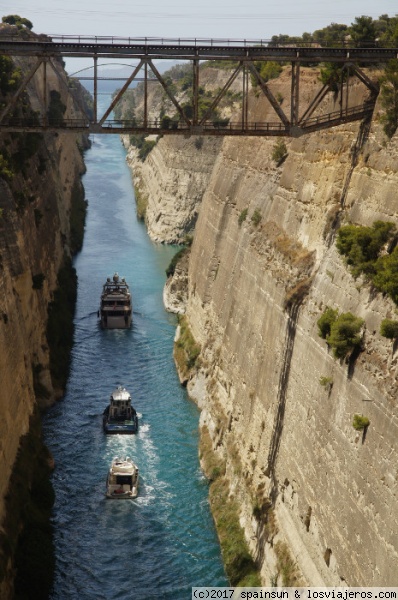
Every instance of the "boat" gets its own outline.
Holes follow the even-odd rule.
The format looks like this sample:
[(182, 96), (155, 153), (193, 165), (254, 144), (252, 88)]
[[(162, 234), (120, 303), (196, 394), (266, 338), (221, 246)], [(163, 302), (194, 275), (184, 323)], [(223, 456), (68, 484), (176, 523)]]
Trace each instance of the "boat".
[(120, 278), (118, 273), (114, 273), (112, 280), (109, 276), (103, 286), (100, 302), (100, 308), (98, 312), (98, 316), (102, 327), (106, 329), (122, 329), (131, 327), (132, 317), (132, 300), (130, 290), (125, 278)]
[(138, 429), (138, 417), (135, 409), (131, 404), (131, 397), (129, 392), (122, 386), (118, 386), (110, 395), (110, 402), (103, 412), (103, 428), (105, 433), (110, 434), (116, 433), (127, 434), (135, 434)]
[(114, 499), (127, 499), (136, 498), (138, 494), (138, 469), (130, 457), (123, 458), (115, 457), (113, 459), (108, 473), (106, 487), (106, 497)]

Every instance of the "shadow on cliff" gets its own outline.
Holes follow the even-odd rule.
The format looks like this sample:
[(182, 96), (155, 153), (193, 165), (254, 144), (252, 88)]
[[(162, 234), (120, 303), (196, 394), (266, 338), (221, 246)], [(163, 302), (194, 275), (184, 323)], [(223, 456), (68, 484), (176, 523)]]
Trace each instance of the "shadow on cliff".
[(337, 230), (340, 226), (346, 203), (346, 200), (352, 177), (353, 172), (358, 163), (359, 158), (362, 148), (368, 139), (372, 123), (373, 113), (361, 121), (356, 140), (350, 151), (351, 161), (344, 183), (340, 197), (340, 209), (335, 214), (328, 228), (328, 232), (324, 240), (329, 248), (334, 242)]
[(301, 303), (297, 303), (287, 306), (287, 310), (288, 318), (285, 336), (284, 350), (278, 388), (277, 401), (277, 411), (270, 444), (266, 470), (265, 474), (271, 479), (272, 485), (270, 497), (272, 503), (274, 506), (278, 490), (275, 474), (275, 467), (277, 458), (279, 451), (284, 424), (287, 391), (289, 378), (298, 318)]

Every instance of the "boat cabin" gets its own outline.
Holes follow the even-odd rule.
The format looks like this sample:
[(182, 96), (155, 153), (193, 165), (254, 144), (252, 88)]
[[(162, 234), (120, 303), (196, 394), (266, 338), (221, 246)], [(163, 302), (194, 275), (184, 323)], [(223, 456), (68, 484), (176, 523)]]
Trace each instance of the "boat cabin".
[(108, 277), (103, 287), (100, 304), (100, 309), (98, 313), (102, 327), (110, 329), (115, 328), (126, 328), (130, 327), (132, 319), (132, 301), (129, 287), (124, 278), (120, 278), (117, 272), (112, 279)]
[(129, 392), (122, 386), (118, 386), (112, 393), (110, 397), (110, 402), (103, 414), (103, 425), (105, 433), (136, 433), (138, 428), (138, 421), (137, 412), (131, 404), (131, 397)]
[(115, 457), (112, 462), (107, 479), (107, 487), (106, 496), (109, 498), (135, 498), (138, 494), (138, 468), (129, 457), (124, 458)]

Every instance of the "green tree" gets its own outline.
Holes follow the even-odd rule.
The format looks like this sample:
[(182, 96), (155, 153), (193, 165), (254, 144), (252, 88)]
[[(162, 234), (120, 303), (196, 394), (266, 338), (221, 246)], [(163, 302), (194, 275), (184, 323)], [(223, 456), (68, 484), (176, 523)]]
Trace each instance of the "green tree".
[(238, 218), (238, 223), (240, 227), (245, 220), (246, 220), (248, 212), (248, 209), (246, 208), (242, 210)]
[[(282, 71), (282, 67), (280, 63), (273, 61), (255, 61), (254, 65), (257, 71), (265, 82), (278, 77)], [(259, 85), (258, 80), (251, 72), (251, 82), (254, 89)]]
[(398, 247), (396, 247), (391, 254), (380, 257), (377, 261), (375, 267), (375, 274), (373, 278), (373, 283), (378, 290), (389, 295), (396, 304), (398, 304)]
[(330, 334), (332, 325), (336, 320), (338, 316), (338, 310), (327, 307), (322, 316), (318, 319), (317, 323), (318, 327), (318, 335), (324, 339), (327, 339)]
[(272, 154), (271, 153), (272, 160), (274, 160), (277, 164), (281, 162), (283, 158), (285, 158), (287, 154), (287, 148), (286, 144), (283, 139), (279, 139), (275, 144), (273, 147)]
[(261, 221), (262, 217), (261, 212), (257, 209), (255, 209), (252, 215), (251, 220), (253, 222), (254, 226), (257, 226)]
[(139, 150), (138, 155), (138, 157), (143, 163), (149, 154), (156, 144), (156, 140), (147, 140), (145, 139), (142, 145)]
[(369, 426), (370, 422), (369, 418), (362, 415), (356, 414), (353, 417), (353, 426), (355, 430), (359, 431), (363, 430)]
[(382, 105), (385, 110), (385, 113), (381, 119), (384, 125), (383, 130), (390, 139), (397, 129), (398, 125), (398, 59), (393, 59), (387, 63), (384, 74), (381, 79), (381, 89), (380, 96)]
[(388, 339), (397, 339), (398, 337), (398, 321), (389, 319), (383, 319), (381, 323), (380, 332), (380, 334)]
[(347, 79), (347, 71), (342, 69), (341, 65), (334, 63), (324, 63), (320, 70), (320, 79), (323, 84), (329, 84), (330, 89), (335, 92), (336, 92), (340, 89), (341, 83)]
[(362, 336), (359, 334), (364, 323), (363, 319), (354, 316), (351, 312), (341, 314), (332, 324), (331, 327), (330, 334), (327, 338), (327, 343), (332, 347), (335, 358), (344, 358), (355, 349), (360, 347), (362, 343)]
[(18, 15), (10, 15), (2, 17), (2, 22), (8, 24), (17, 26), (18, 28), (22, 28), (24, 27), (30, 30), (34, 27), (31, 21), (25, 18), (23, 18)]
[(20, 70), (14, 67), (13, 60), (9, 57), (0, 55), (0, 93), (5, 94), (14, 90), (18, 87), (21, 77)]
[(357, 47), (373, 47), (375, 44), (377, 33), (375, 22), (373, 21), (372, 17), (366, 16), (355, 17), (355, 22), (351, 26), (349, 30), (352, 39), (355, 43)]
[(341, 46), (344, 42), (348, 34), (348, 29), (347, 25), (341, 24), (333, 23), (329, 25), (322, 29), (314, 31), (313, 36), (313, 41), (321, 44), (321, 46), (332, 47)]
[(347, 264), (350, 266), (354, 277), (358, 277), (362, 272), (369, 276), (374, 274), (376, 270), (376, 262), (380, 252), (395, 232), (395, 225), (391, 222), (376, 221), (371, 227), (348, 225), (341, 227), (338, 233), (336, 244), (338, 252), (346, 257)]
[(376, 23), (377, 32), (377, 36), (382, 46), (398, 47), (398, 16), (392, 17), (388, 17), (388, 15), (382, 15)]

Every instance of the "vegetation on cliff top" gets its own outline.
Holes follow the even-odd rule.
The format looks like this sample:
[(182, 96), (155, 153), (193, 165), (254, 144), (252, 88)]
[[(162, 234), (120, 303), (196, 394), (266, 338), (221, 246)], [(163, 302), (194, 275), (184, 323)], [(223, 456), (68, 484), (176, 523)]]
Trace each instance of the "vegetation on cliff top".
[[(279, 45), (296, 44), (315, 44), (325, 47), (353, 46), (358, 47), (372, 47), (377, 45), (381, 47), (398, 47), (398, 14), (393, 17), (383, 14), (377, 19), (364, 15), (357, 17), (351, 25), (333, 23), (312, 33), (305, 32), (300, 36), (276, 35), (271, 38), (271, 44)], [(385, 68), (384, 73), (380, 79), (381, 89), (381, 103), (386, 112), (380, 117), (384, 127), (384, 131), (390, 139), (398, 127), (398, 60), (391, 60)], [(320, 78), (323, 84), (328, 83), (332, 90), (338, 91), (342, 78), (346, 78), (346, 74), (338, 64), (325, 63), (321, 69)]]
[(377, 44), (381, 46), (398, 47), (398, 15), (390, 18), (387, 14), (383, 14), (377, 19), (363, 15), (355, 18), (354, 22), (350, 26), (343, 24), (333, 23), (312, 33), (305, 32), (300, 36), (291, 36), (284, 34), (274, 35), (271, 39), (271, 44), (303, 44), (314, 43), (324, 47), (337, 47), (343, 44), (365, 47)]
[(19, 29), (21, 29), (25, 28), (29, 30), (33, 29), (33, 25), (31, 21), (18, 15), (8, 15), (2, 17), (2, 22), (7, 24), (14, 25)]
[(397, 232), (393, 222), (375, 221), (371, 227), (352, 225), (347, 225), (340, 228), (336, 244), (337, 249), (344, 257), (354, 277), (362, 275), (379, 291), (391, 297), (394, 303), (398, 305), (398, 259)]

